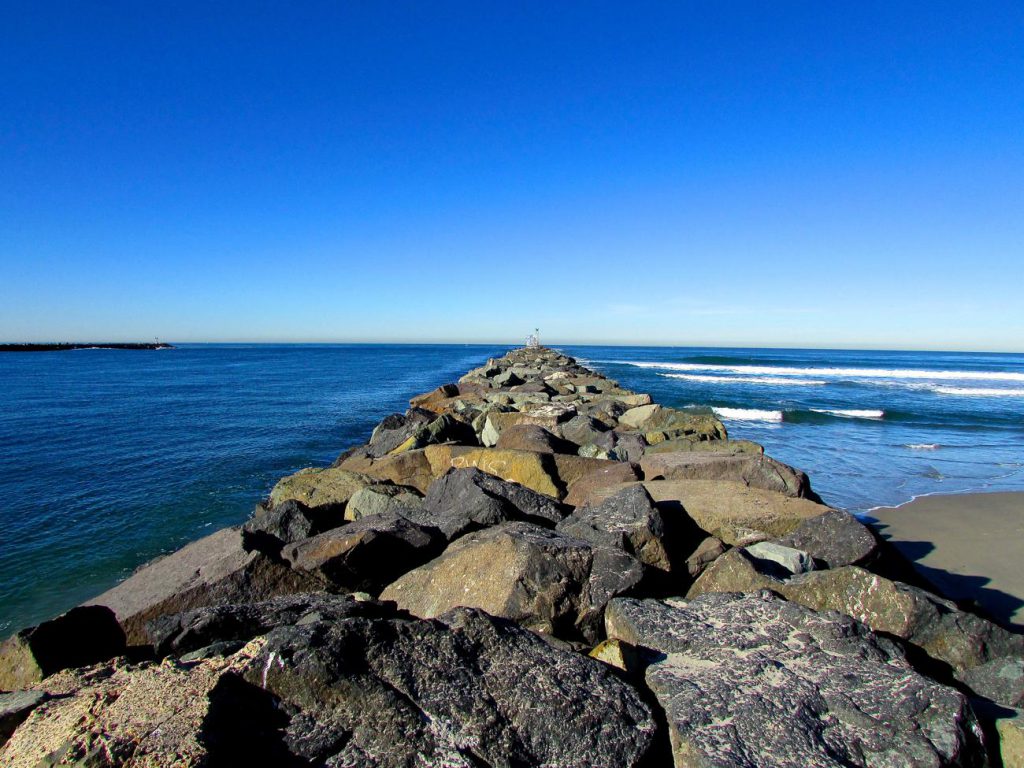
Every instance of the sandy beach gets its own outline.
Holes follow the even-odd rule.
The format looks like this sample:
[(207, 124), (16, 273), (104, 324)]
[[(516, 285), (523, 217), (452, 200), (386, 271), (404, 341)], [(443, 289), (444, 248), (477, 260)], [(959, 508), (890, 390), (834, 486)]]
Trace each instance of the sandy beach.
[(919, 572), (945, 594), (956, 600), (974, 600), (998, 621), (1019, 630), (1024, 628), (1024, 493), (999, 492), (922, 497), (899, 507), (874, 509), (869, 514), (876, 530), (914, 563)]

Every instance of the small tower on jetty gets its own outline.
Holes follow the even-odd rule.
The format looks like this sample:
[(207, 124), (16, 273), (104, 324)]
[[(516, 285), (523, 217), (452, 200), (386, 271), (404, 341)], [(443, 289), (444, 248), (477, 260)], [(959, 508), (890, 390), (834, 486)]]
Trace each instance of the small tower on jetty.
[(527, 336), (526, 341), (526, 348), (540, 348), (539, 328), (535, 328), (534, 333)]

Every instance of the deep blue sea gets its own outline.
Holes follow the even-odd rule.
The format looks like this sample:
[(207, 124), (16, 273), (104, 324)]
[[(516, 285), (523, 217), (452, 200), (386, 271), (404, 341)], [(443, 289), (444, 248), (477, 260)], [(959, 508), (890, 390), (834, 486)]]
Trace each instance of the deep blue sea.
[[(409, 396), (430, 389), (509, 349), (499, 345), (187, 345), (153, 352), (86, 350), (65, 353), (0, 353), (0, 617), (0, 637), (73, 606), (113, 585), (145, 561), (223, 526), (242, 522), (279, 477), (304, 466), (327, 464), (346, 447), (362, 442), (383, 415), (405, 409)], [(560, 348), (633, 389), (650, 393), (662, 404), (716, 411), (732, 435), (762, 442), (773, 456), (808, 472), (826, 502), (858, 512), (928, 493), (1024, 489), (1024, 355), (781, 350), (569, 346)]]

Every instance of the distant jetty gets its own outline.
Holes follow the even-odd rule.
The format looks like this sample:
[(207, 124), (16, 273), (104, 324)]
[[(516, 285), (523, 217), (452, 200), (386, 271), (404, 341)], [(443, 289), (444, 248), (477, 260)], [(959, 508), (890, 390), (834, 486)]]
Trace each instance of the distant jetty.
[(245, 765), (495, 768), (499, 766), (674, 768), (1024, 767), (1024, 637), (934, 593), (906, 559), (851, 515), (823, 504), (804, 473), (769, 457), (757, 443), (729, 438), (723, 424), (711, 415), (661, 405), (535, 342), (487, 362), (453, 382), (412, 398), (408, 410), (384, 417), (363, 444), (349, 447), (329, 466), (306, 468), (281, 479), (245, 524), (218, 531), (148, 564), (103, 595), (0, 643), (0, 767), (81, 764), (122, 768)]
[(149, 350), (170, 349), (174, 346), (168, 343), (154, 342), (152, 343), (26, 343), (0, 344), (0, 352), (46, 352), (91, 349), (116, 350)]

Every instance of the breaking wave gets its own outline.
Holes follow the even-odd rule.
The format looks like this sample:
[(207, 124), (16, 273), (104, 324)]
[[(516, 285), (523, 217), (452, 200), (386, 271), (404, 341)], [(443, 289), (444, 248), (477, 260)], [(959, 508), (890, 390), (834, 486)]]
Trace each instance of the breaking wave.
[(1002, 381), (1024, 382), (1024, 373), (1003, 371), (937, 370), (907, 369), (801, 367), (747, 365), (727, 365), (694, 363), (642, 362), (623, 360), (610, 360), (605, 362), (651, 369), (678, 371), (711, 371), (758, 376), (824, 376), (828, 377), (943, 380)]
[(819, 380), (803, 379), (783, 377), (757, 376), (729, 376), (702, 374), (660, 373), (662, 377), (705, 383), (746, 383), (772, 385), (801, 386), (814, 386), (825, 385), (829, 382)]

